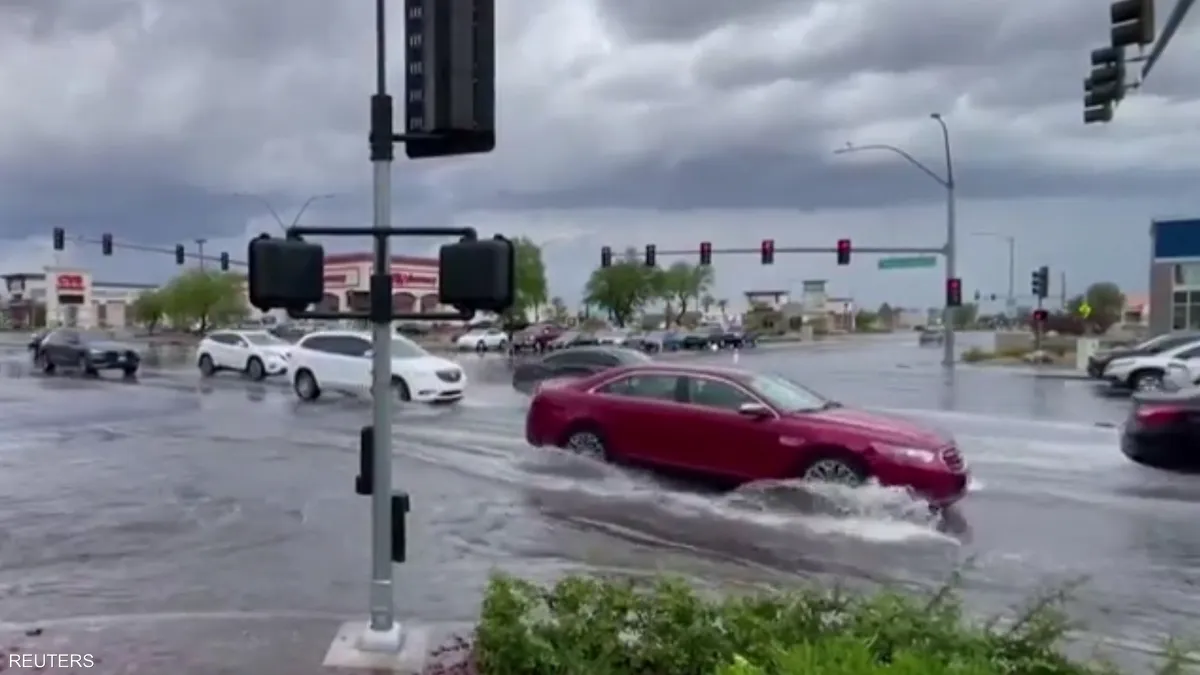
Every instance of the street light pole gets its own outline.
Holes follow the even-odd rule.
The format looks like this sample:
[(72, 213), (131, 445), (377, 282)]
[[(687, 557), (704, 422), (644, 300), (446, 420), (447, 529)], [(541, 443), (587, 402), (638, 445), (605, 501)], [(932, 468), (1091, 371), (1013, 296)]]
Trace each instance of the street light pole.
[[(847, 143), (846, 147), (834, 151), (834, 154), (847, 154), (865, 151), (883, 151), (890, 152), (899, 156), (943, 187), (946, 191), (946, 241), (943, 252), (946, 257), (946, 274), (947, 286), (949, 280), (957, 276), (956, 187), (954, 175), (952, 154), (948, 127), (940, 113), (933, 113), (929, 116), (938, 123), (942, 130), (946, 169), (944, 178), (901, 148), (886, 144), (876, 144), (857, 146)], [(943, 365), (952, 369), (955, 361), (955, 336), (953, 328), (953, 307), (943, 306), (943, 320), (945, 335), (944, 343)]]
[[(235, 193), (237, 196), (252, 199), (262, 204), (276, 221), (279, 226), (282, 230), (286, 231), (289, 226), (281, 217), (278, 212), (269, 201), (261, 195), (252, 193)], [(293, 227), (297, 226), (301, 217), (314, 202), (327, 199), (332, 199), (338, 195), (329, 192), (328, 194), (317, 194), (309, 197), (304, 201), (292, 220), (290, 226)]]
[(1015, 260), (1016, 240), (1015, 236), (1002, 234), (993, 232), (974, 232), (973, 236), (990, 237), (998, 238), (1007, 241), (1008, 251), (1008, 284), (1006, 300), (1006, 313), (1015, 317), (1016, 298), (1015, 291)]
[(204, 271), (205, 267), (204, 246), (207, 242), (207, 239), (202, 238), (198, 238), (194, 240), (198, 248), (199, 266), (201, 271)]

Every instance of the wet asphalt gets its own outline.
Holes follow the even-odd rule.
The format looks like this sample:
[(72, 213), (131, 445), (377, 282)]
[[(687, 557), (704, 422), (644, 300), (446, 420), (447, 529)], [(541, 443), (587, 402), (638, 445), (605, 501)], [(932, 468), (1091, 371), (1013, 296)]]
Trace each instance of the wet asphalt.
[[(933, 588), (960, 570), (968, 605), (981, 613), (1002, 612), (1044, 589), (1082, 581), (1072, 606), (1089, 637), (1135, 663), (1166, 633), (1196, 632), (1200, 614), (1200, 480), (1130, 465), (1117, 449), (1117, 430), (1129, 402), (1099, 395), (1088, 382), (1037, 378), (1015, 369), (962, 366), (949, 375), (939, 367), (940, 348), (918, 348), (914, 335), (744, 352), (739, 365), (790, 376), (848, 404), (906, 415), (954, 433), (974, 470), (973, 492), (949, 517), (939, 520), (901, 494), (873, 487), (850, 492), (788, 485), (756, 487), (716, 496), (526, 445), (523, 438), (524, 399), (507, 386), (502, 359), (469, 355), (461, 358), (474, 380), (468, 399), (455, 408), (405, 407), (396, 413), (395, 482), (413, 495), (409, 562), (397, 568), (399, 614), (449, 631), (470, 626), (489, 573), (498, 569), (542, 580), (578, 570), (624, 575), (670, 572), (719, 589), (802, 583), (887, 584)], [(189, 367), (148, 366), (136, 381), (34, 375), (19, 348), (0, 354), (0, 651), (92, 653), (101, 661), (91, 672), (263, 673), (315, 673), (339, 622), (366, 616), (368, 504), (354, 493), (357, 429), (369, 420), (368, 402), (345, 397), (300, 406), (284, 383), (254, 385), (231, 375), (204, 381)], [(700, 359), (728, 364), (723, 352)]]

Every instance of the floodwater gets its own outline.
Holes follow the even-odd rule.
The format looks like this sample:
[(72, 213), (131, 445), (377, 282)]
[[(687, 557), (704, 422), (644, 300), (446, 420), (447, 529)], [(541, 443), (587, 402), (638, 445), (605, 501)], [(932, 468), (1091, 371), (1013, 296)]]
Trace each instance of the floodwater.
[[(937, 365), (941, 349), (917, 347), (915, 337), (897, 336), (849, 343), (770, 349), (740, 355), (741, 366), (788, 375), (851, 405), (907, 415), (954, 433), (974, 470), (973, 493), (946, 519), (938, 520), (899, 492), (760, 485), (729, 494), (708, 494), (524, 444), (524, 399), (503, 383), (504, 363), (490, 357), (463, 357), (474, 381), (469, 398), (456, 408), (406, 408), (396, 413), (394, 481), (413, 495), (408, 562), (396, 569), (399, 615), (451, 629), (470, 625), (489, 574), (497, 569), (546, 580), (574, 570), (624, 574), (673, 573), (719, 589), (817, 582), (935, 587), (960, 570), (970, 608), (985, 613), (1006, 610), (1044, 589), (1083, 580), (1071, 608), (1088, 625), (1087, 640), (1103, 642), (1123, 660), (1136, 660), (1164, 635), (1200, 627), (1200, 479), (1151, 471), (1128, 463), (1117, 449), (1115, 428), (1127, 413), (1127, 402), (1097, 396), (1091, 383), (1037, 378), (1005, 369), (965, 366), (948, 375)], [(368, 500), (353, 493), (358, 428), (370, 419), (367, 402), (344, 397), (301, 406), (282, 382), (256, 386), (231, 375), (202, 382), (191, 369), (150, 368), (135, 382), (35, 376), (19, 350), (0, 355), (0, 649), (94, 653), (101, 663), (93, 672), (212, 672), (315, 673), (339, 622), (366, 616)], [(728, 354), (700, 357), (728, 363)]]

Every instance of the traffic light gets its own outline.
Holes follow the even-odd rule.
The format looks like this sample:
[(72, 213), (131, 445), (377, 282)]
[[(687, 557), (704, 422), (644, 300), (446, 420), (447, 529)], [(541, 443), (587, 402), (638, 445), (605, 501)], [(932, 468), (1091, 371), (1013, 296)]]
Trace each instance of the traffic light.
[(650, 267), (656, 267), (656, 246), (652, 244), (648, 244), (645, 248), (645, 266)]
[(220, 265), (220, 269), (223, 271), (228, 271), (230, 266), (230, 260), (228, 252), (222, 252), (219, 259)]
[(840, 239), (837, 243), (837, 264), (842, 266), (850, 264), (851, 254), (851, 240), (847, 239)]
[(948, 278), (946, 284), (946, 305), (949, 307), (960, 307), (962, 304), (962, 290), (960, 278)]
[(62, 251), (65, 247), (65, 232), (63, 228), (59, 227), (55, 227), (52, 232), (53, 248), (56, 251)]
[(177, 265), (183, 265), (185, 261), (185, 250), (183, 245), (180, 244), (175, 246), (175, 258)]
[(981, 292), (977, 290), (974, 294), (974, 300), (978, 303), (981, 299)]
[(711, 265), (712, 247), (710, 242), (705, 241), (700, 243), (700, 265)]
[(601, 248), (601, 267), (606, 268), (610, 267), (612, 263), (612, 249), (608, 245)]
[(1049, 269), (1046, 265), (1037, 269), (1032, 272), (1031, 288), (1032, 292), (1035, 297), (1045, 299), (1048, 294), (1048, 281)]
[(112, 235), (108, 233), (103, 233), (101, 239), (102, 254), (105, 256), (111, 256), (113, 252), (113, 244)]
[(1043, 324), (1047, 321), (1048, 317), (1048, 311), (1044, 309), (1038, 309), (1033, 312), (1033, 318), (1034, 322), (1039, 324)]
[(1117, 48), (1132, 45), (1146, 46), (1154, 41), (1156, 32), (1154, 10), (1154, 0), (1118, 0), (1110, 6), (1111, 30), (1111, 45)]
[(1115, 46), (1092, 50), (1090, 59), (1092, 67), (1091, 73), (1084, 81), (1084, 124), (1090, 124), (1111, 122), (1113, 117), (1113, 107), (1125, 97), (1126, 61), (1123, 47)]
[(762, 241), (761, 246), (761, 261), (763, 265), (770, 265), (774, 263), (775, 245), (774, 240), (768, 239)]

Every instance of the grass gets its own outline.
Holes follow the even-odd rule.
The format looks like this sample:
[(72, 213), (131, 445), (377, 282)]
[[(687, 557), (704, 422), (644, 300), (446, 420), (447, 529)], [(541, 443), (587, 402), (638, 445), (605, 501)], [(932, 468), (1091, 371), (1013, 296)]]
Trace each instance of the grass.
[[(1105, 661), (1081, 661), (1064, 654), (1061, 642), (1072, 625), (1063, 610), (1066, 593), (1053, 593), (1032, 603), (1014, 619), (981, 623), (966, 618), (951, 585), (929, 596), (916, 596), (887, 591), (874, 594), (855, 594), (819, 588), (789, 592), (717, 598), (701, 595), (681, 581), (663, 578), (648, 586), (576, 575), (546, 587), (505, 576), (496, 576), (489, 585), (473, 643), (463, 640), (458, 646), (472, 655), (460, 668), (434, 669), (439, 673), (458, 672), (488, 675), (1118, 675), (1123, 672)], [(1187, 657), (1176, 649), (1163, 658), (1160, 675), (1189, 673)]]

